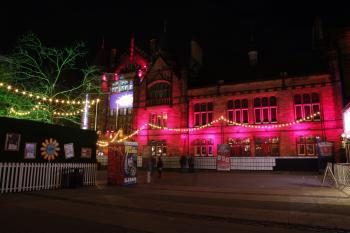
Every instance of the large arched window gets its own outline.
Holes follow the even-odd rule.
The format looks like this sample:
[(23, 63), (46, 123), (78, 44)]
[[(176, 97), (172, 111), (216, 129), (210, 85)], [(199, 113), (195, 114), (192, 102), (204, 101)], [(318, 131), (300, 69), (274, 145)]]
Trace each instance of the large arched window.
[(171, 86), (167, 83), (162, 82), (153, 85), (148, 88), (147, 93), (147, 104), (148, 106), (157, 105), (170, 104), (171, 102)]

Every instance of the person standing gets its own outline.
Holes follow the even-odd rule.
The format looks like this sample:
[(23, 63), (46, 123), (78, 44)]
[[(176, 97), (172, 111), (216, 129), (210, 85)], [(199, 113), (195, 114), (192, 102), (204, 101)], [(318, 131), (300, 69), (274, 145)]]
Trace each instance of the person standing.
[(163, 177), (162, 176), (163, 162), (161, 157), (160, 156), (157, 163), (158, 177), (159, 178)]

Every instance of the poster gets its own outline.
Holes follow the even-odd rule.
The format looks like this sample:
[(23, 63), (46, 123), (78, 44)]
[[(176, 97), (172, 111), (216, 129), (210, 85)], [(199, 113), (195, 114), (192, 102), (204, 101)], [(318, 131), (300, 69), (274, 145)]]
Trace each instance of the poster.
[(125, 172), (124, 179), (124, 184), (129, 184), (136, 183), (137, 160), (137, 143), (131, 142), (125, 142), (125, 152), (124, 171)]
[(21, 135), (16, 133), (8, 133), (6, 134), (5, 151), (17, 151), (19, 150), (20, 140)]
[(218, 144), (217, 162), (217, 171), (230, 171), (230, 152), (231, 150), (230, 145), (226, 144)]
[(91, 158), (92, 151), (91, 148), (86, 148), (82, 147), (81, 150), (81, 158)]
[(65, 158), (68, 159), (73, 158), (74, 156), (74, 150), (73, 143), (68, 143), (70, 144), (64, 144)]
[(124, 142), (120, 143), (109, 145), (108, 152), (108, 169), (107, 167), (108, 184), (117, 184), (122, 185), (135, 184), (137, 180), (136, 176), (137, 168), (137, 149), (138, 144), (135, 142)]
[(25, 146), (24, 159), (35, 159), (36, 155), (36, 145), (38, 144), (34, 143), (25, 143)]
[(317, 142), (318, 153), (319, 151), (319, 156), (332, 156), (333, 154), (333, 143), (331, 142), (319, 142), (318, 144)]

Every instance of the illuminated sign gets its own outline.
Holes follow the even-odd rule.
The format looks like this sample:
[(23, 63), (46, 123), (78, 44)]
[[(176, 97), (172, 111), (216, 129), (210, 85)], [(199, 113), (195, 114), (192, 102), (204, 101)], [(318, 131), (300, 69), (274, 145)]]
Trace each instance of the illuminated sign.
[(344, 129), (345, 136), (346, 138), (350, 138), (350, 107), (349, 107), (344, 111), (343, 115)]
[(128, 108), (132, 107), (133, 103), (133, 92), (131, 91), (126, 91), (120, 93), (112, 94), (110, 98), (110, 107), (111, 109), (124, 108)]

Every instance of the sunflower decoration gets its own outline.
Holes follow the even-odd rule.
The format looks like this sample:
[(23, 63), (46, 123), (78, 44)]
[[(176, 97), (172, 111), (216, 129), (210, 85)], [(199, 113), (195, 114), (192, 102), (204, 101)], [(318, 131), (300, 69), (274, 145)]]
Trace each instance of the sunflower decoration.
[(44, 158), (46, 160), (50, 161), (55, 159), (58, 155), (58, 151), (60, 150), (59, 145), (59, 143), (54, 139), (50, 138), (49, 140), (47, 139), (46, 138), (44, 142), (42, 142), (41, 152), (42, 150), (41, 154)]

